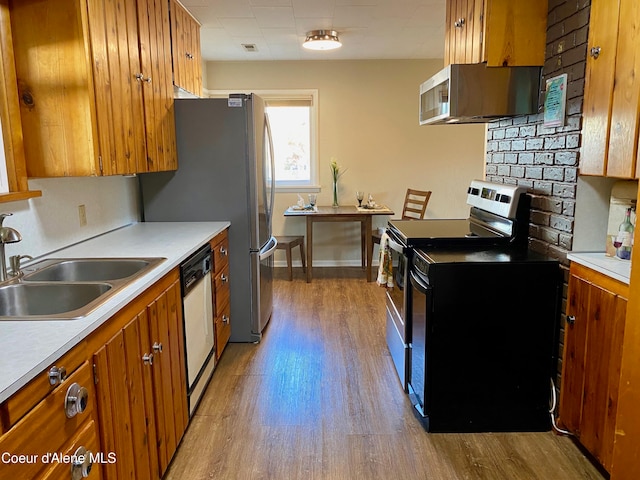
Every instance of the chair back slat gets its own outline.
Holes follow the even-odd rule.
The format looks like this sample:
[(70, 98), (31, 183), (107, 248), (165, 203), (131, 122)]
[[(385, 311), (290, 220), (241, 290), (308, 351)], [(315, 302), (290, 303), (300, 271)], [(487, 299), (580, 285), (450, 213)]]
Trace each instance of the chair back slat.
[(407, 189), (402, 215), (402, 219), (410, 220), (413, 219), (423, 219), (426, 211), (427, 205), (431, 195), (432, 191), (423, 191), (411, 189)]

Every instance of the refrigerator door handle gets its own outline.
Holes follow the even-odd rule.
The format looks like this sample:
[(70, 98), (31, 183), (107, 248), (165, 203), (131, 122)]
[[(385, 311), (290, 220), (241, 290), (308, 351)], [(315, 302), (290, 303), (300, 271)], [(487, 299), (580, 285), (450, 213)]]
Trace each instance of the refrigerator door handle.
[[(267, 220), (269, 235), (272, 235), (273, 231), (272, 227), (273, 209), (275, 198), (275, 163), (273, 143), (269, 118), (267, 113), (265, 111), (265, 137), (268, 142), (269, 152), (269, 165), (270, 173), (269, 177), (270, 184), (268, 189), (270, 196), (268, 204), (265, 197), (265, 203), (267, 206)], [(265, 177), (265, 184), (266, 182), (266, 175)], [(265, 187), (265, 194), (267, 190)]]
[(277, 247), (277, 241), (275, 237), (271, 236), (270, 240), (260, 252), (259, 256), (259, 260), (261, 261), (267, 258), (272, 255), (275, 251)]

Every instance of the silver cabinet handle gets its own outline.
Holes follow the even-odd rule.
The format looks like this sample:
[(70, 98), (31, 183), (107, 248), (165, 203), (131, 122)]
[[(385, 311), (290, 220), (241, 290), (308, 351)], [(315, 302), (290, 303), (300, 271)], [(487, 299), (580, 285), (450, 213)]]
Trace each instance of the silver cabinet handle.
[(53, 386), (62, 383), (66, 379), (67, 375), (66, 368), (64, 367), (60, 367), (52, 366), (48, 373), (49, 383)]
[(224, 247), (221, 246), (219, 250), (220, 254), (220, 255), (225, 256), (226, 256), (228, 252), (227, 251)]
[(156, 342), (155, 342), (152, 347), (153, 351), (156, 353), (162, 353), (163, 349), (163, 347), (162, 343)]
[(68, 418), (72, 418), (78, 414), (84, 412), (88, 403), (88, 392), (86, 388), (74, 382), (68, 389), (65, 398), (65, 413)]
[(465, 20), (464, 18), (460, 18), (454, 22), (454, 24), (455, 28), (462, 28), (465, 24)]
[(141, 73), (136, 73), (135, 75), (135, 79), (139, 81), (143, 81), (149, 83), (151, 83), (152, 80), (151, 77), (146, 77)]
[(226, 275), (222, 274), (221, 277), (221, 282), (226, 283), (228, 282), (228, 277)]
[(193, 54), (192, 54), (188, 52), (186, 52), (185, 55), (187, 59), (192, 59), (194, 58)]
[(575, 323), (576, 319), (574, 315), (571, 315), (566, 317), (566, 322), (570, 325), (576, 324)]
[(142, 358), (144, 365), (153, 365), (153, 354), (144, 354), (142, 357)]
[(74, 454), (73, 458), (73, 462), (71, 466), (71, 480), (79, 480), (83, 478), (87, 478), (91, 472), (92, 466), (91, 455), (92, 457), (92, 452), (88, 451), (84, 446), (80, 446)]
[(222, 321), (224, 324), (228, 324), (230, 323), (230, 319), (229, 316), (225, 315), (222, 316)]
[(596, 59), (598, 58), (601, 52), (601, 47), (597, 46), (593, 47), (592, 47), (589, 52), (590, 56)]

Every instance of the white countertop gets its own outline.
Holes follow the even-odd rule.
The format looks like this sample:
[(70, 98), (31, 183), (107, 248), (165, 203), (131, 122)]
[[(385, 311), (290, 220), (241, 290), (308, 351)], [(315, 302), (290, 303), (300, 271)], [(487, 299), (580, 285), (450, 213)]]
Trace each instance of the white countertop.
[(571, 252), (566, 256), (569, 260), (585, 266), (624, 283), (629, 284), (630, 280), (630, 276), (631, 262), (629, 261), (606, 256), (603, 252)]
[(130, 225), (44, 256), (45, 258), (126, 257), (166, 257), (165, 261), (121, 290), (84, 318), (76, 320), (54, 321), (0, 321), (0, 382), (0, 404), (65, 353), (71, 349), (92, 332), (212, 238), (229, 226), (229, 222), (149, 222)]

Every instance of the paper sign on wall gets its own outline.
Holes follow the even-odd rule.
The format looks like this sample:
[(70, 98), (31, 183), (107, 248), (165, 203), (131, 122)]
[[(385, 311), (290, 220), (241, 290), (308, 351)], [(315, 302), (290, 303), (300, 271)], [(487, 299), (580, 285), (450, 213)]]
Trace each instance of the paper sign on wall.
[(568, 74), (563, 74), (546, 80), (546, 88), (544, 104), (544, 118), (543, 125), (546, 127), (561, 127), (565, 125), (566, 96), (567, 82)]

